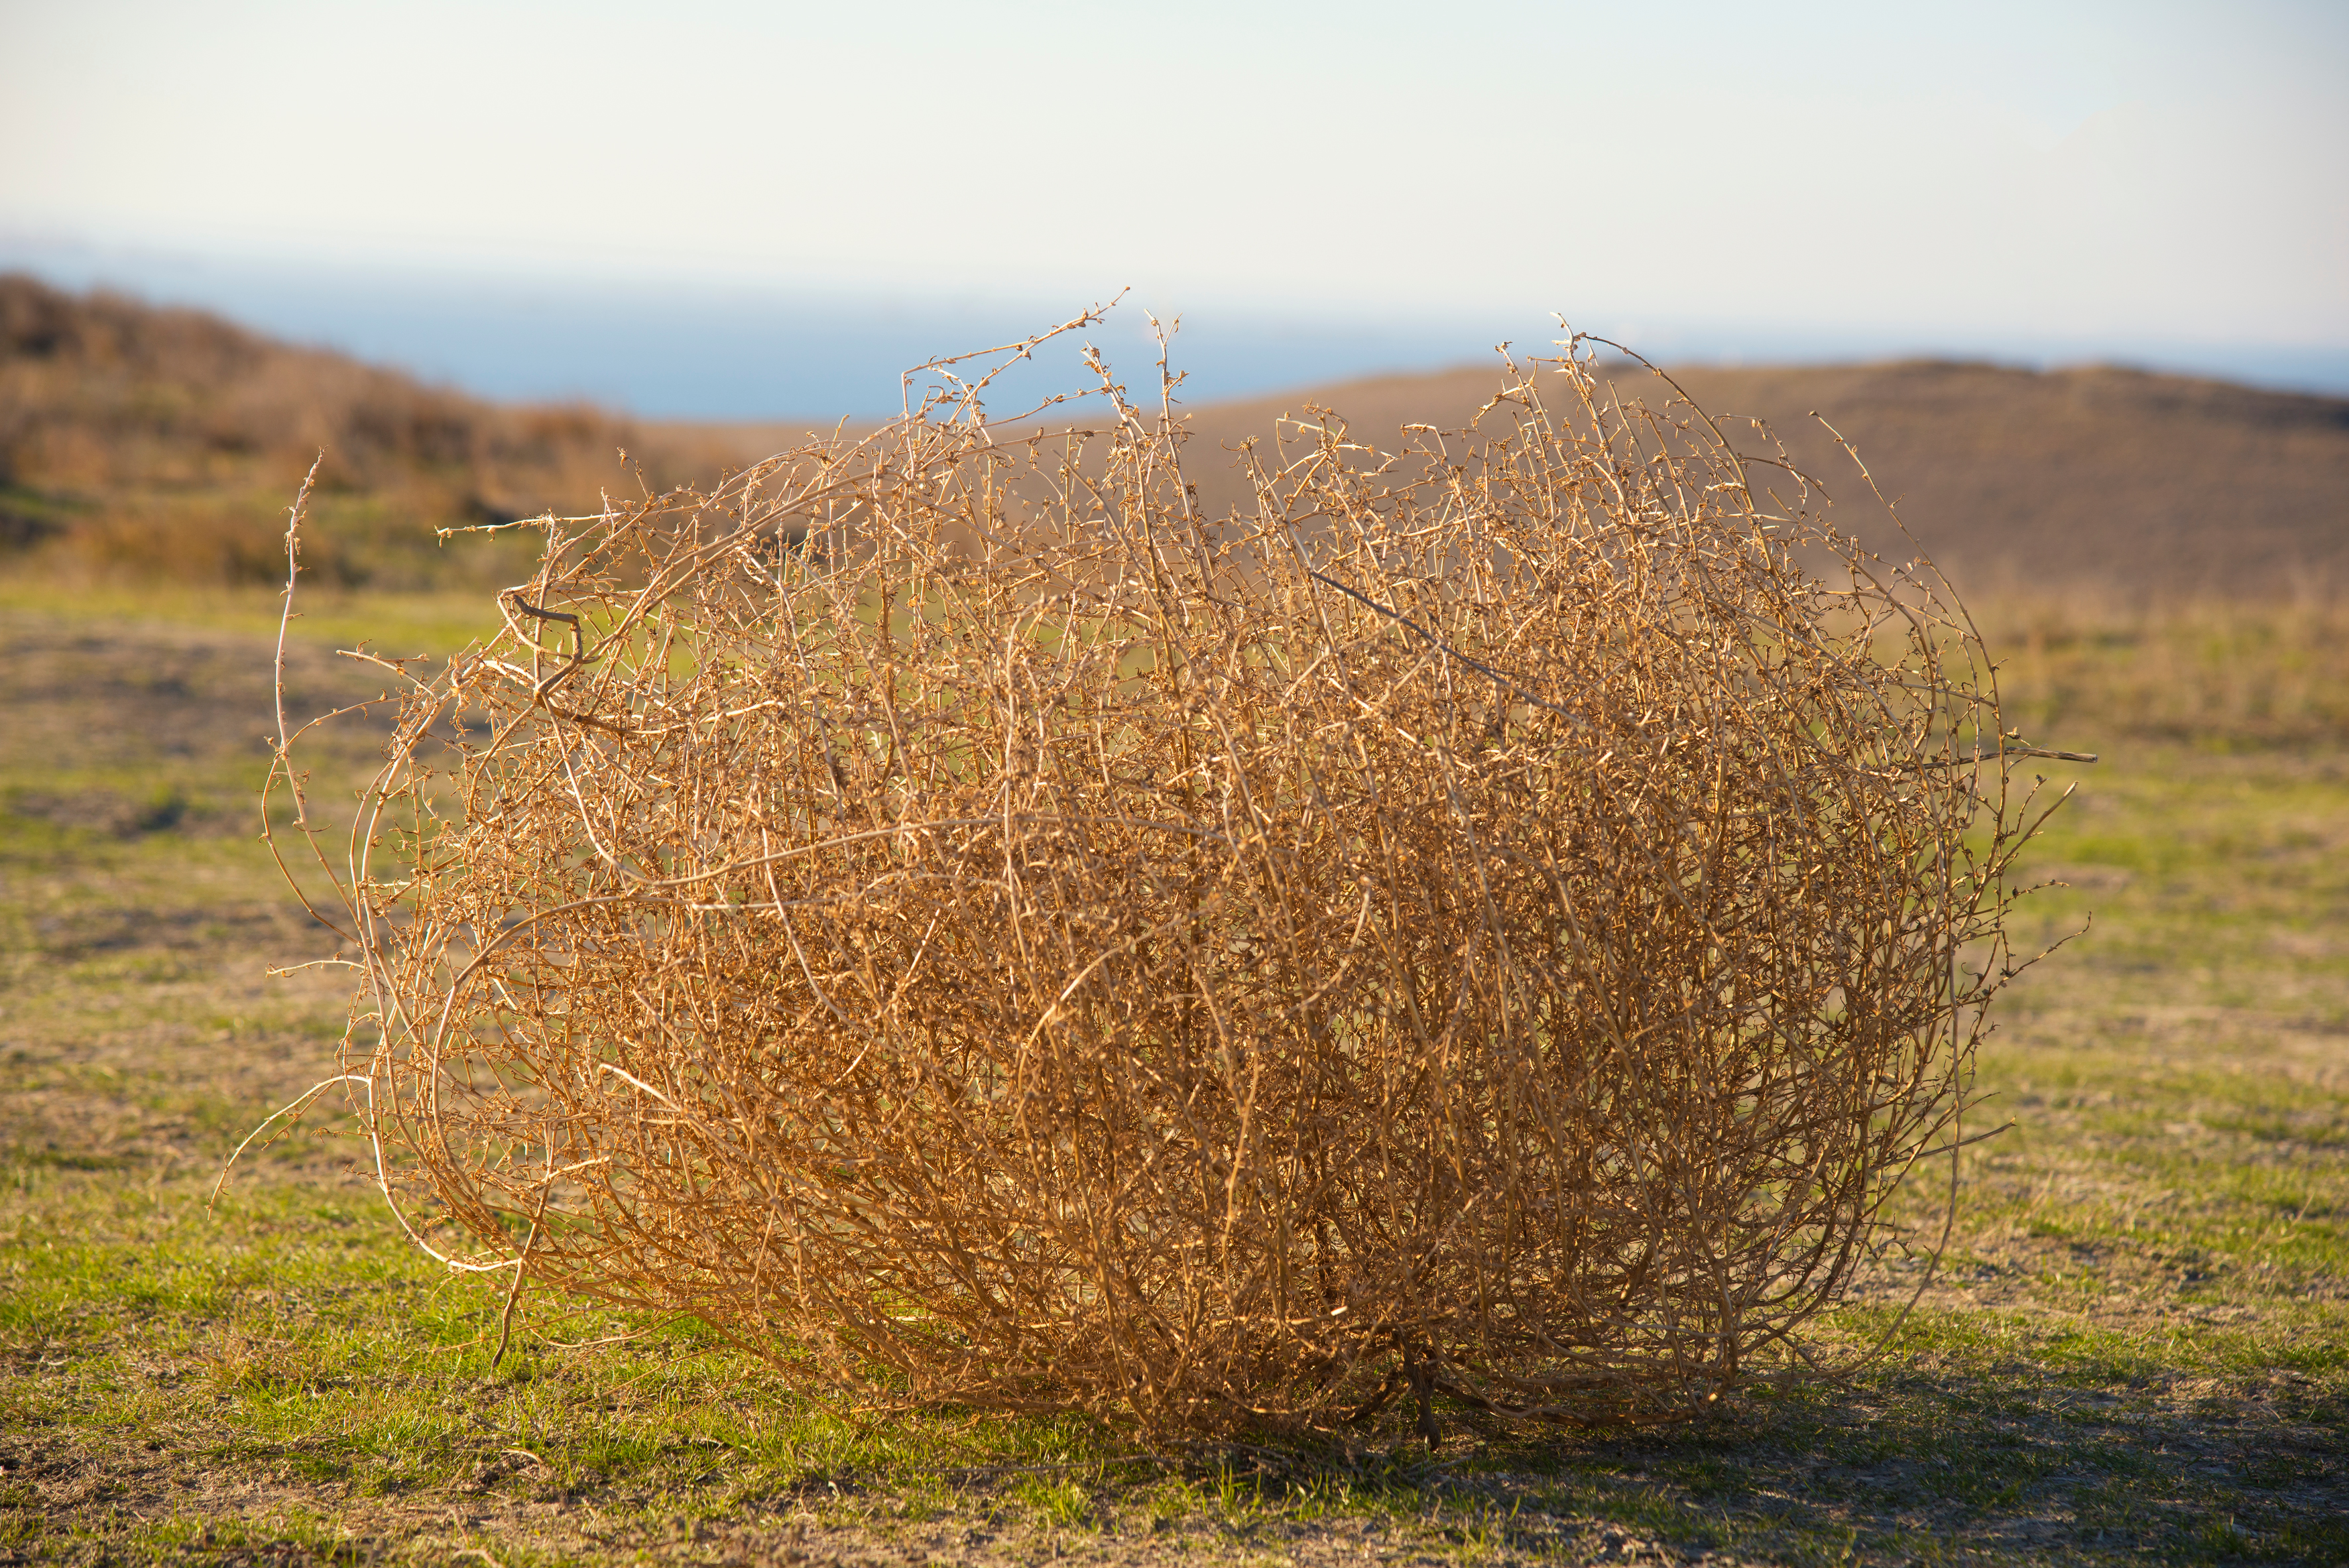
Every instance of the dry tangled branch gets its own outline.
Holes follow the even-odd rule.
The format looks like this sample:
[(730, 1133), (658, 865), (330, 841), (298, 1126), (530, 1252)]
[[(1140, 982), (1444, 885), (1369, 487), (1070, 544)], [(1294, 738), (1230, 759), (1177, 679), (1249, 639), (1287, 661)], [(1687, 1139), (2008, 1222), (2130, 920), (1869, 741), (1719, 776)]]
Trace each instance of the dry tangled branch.
[(1254, 511), (1196, 516), (1171, 413), (1135, 407), (1105, 373), (1102, 430), (1008, 433), (965, 395), (771, 459), (720, 486), (545, 527), (537, 580), (503, 595), (504, 633), (413, 687), (348, 841), (347, 931), (365, 965), (348, 1053), (396, 1203), (434, 1199), (482, 1251), (449, 1261), (590, 1298), (695, 1315), (818, 1387), (1007, 1408), (1090, 1408), (1161, 1432), (1361, 1420), (1436, 1392), (1503, 1415), (1599, 1421), (1683, 1411), (1782, 1357), (1886, 1234), (1882, 1206), (1905, 1172), (1953, 1140), (1986, 1004), (2013, 966), (2001, 930), (2011, 857), (2027, 833), (1978, 639), (1930, 571), (1883, 572), (1820, 523), (1800, 480), (1737, 455), (1695, 409), (1613, 399), (1571, 355), (1515, 363), (1473, 428), (1376, 451), (1327, 416), (1247, 452)]

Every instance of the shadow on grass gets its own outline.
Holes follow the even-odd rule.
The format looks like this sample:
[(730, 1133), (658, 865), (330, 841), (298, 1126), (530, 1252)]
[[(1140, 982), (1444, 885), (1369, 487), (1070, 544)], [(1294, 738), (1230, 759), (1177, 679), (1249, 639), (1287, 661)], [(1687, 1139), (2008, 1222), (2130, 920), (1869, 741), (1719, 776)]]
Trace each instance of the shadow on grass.
[[(1578, 1516), (1655, 1534), (1680, 1547), (1775, 1561), (1901, 1562), (1952, 1555), (2033, 1560), (2051, 1555), (2174, 1562), (2349, 1562), (2349, 1498), (2342, 1457), (2349, 1449), (2349, 1402), (2308, 1379), (2184, 1383), (2141, 1367), (2082, 1366), (2076, 1359), (2058, 1375), (2030, 1362), (1929, 1371), (1898, 1366), (1843, 1388), (1826, 1385), (1743, 1397), (1719, 1417), (1682, 1429), (1540, 1443), (1516, 1438), (1485, 1444), (1414, 1486), (1449, 1511)], [(1299, 1480), (1280, 1474), (1270, 1484), (1293, 1489)]]

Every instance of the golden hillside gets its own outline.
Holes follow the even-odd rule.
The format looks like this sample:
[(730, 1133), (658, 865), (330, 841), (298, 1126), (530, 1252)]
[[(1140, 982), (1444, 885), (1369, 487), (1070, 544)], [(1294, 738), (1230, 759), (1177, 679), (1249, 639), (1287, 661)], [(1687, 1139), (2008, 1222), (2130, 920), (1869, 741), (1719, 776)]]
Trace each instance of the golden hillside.
[[(1777, 368), (1672, 367), (1671, 375), (1745, 451), (1769, 449), (1738, 417), (1762, 418), (1836, 502), (1835, 521), (1888, 556), (1910, 554), (1814, 411), (1850, 439), (1918, 542), (1969, 593), (2100, 591), (2124, 599), (2331, 597), (2349, 590), (2349, 400), (2261, 391), (2234, 385), (2100, 366), (2041, 373), (1979, 364), (1919, 361), (1856, 366)], [(1205, 502), (1216, 507), (1241, 500), (1244, 487), (1214, 449), (1271, 431), (1278, 418), (1317, 406), (1340, 412), (1356, 438), (1388, 447), (1407, 420), (1456, 428), (1500, 385), (1495, 369), (1469, 368), (1431, 375), (1383, 377), (1197, 408), (1187, 466)], [(1627, 395), (1670, 395), (1648, 372), (1631, 366), (1612, 377)]]
[(68, 571), (156, 574), (192, 582), (274, 581), (283, 576), (283, 512), (306, 469), (323, 452), (309, 562), (342, 583), (407, 588), (482, 568), (478, 551), (460, 564), (436, 549), (432, 528), (594, 506), (602, 489), (633, 489), (636, 480), (617, 458), (625, 447), (656, 486), (704, 475), (730, 450), (673, 429), (650, 431), (589, 406), (502, 407), (328, 352), (280, 344), (200, 311), (156, 308), (107, 294), (71, 295), (21, 275), (0, 275), (0, 550)]
[[(435, 547), (433, 528), (593, 508), (604, 490), (630, 493), (640, 482), (620, 449), (650, 485), (714, 481), (725, 469), (810, 438), (806, 423), (686, 424), (633, 420), (586, 406), (496, 406), (334, 354), (279, 343), (201, 313), (57, 291), (24, 276), (0, 276), (0, 558), (83, 573), (162, 573), (182, 581), (274, 581), (282, 571), (283, 510), (314, 456), (326, 453), (310, 562), (341, 582), (401, 589), (516, 569), (527, 539), (452, 555)], [(1850, 438), (1918, 541), (1972, 595), (2092, 596), (2124, 603), (2209, 598), (2331, 600), (2349, 589), (2349, 401), (2105, 367), (2040, 373), (1979, 364), (1922, 361), (1815, 367), (1674, 367), (1673, 377), (1748, 450), (1768, 449), (1740, 417), (1764, 418), (1837, 503), (1834, 521), (1889, 556), (1911, 553), (1813, 411)], [(1317, 407), (1339, 411), (1359, 440), (1392, 447), (1406, 421), (1458, 427), (1501, 382), (1494, 366), (1366, 379), (1190, 408), (1186, 468), (1212, 509), (1245, 501), (1242, 480), (1220, 449)], [(1653, 400), (1665, 390), (1643, 369), (1617, 370), (1619, 387)]]

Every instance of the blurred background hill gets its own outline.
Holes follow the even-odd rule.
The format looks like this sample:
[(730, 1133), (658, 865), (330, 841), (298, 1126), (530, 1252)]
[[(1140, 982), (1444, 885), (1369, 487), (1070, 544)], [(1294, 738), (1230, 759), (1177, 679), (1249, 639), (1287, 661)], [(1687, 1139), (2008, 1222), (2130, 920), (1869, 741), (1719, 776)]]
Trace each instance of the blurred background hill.
[[(68, 293), (16, 274), (0, 277), (0, 551), (14, 570), (227, 584), (275, 582), (282, 573), (283, 511), (314, 456), (324, 451), (312, 562), (330, 583), (393, 591), (512, 579), (530, 540), (452, 554), (437, 547), (434, 529), (594, 508), (603, 492), (702, 481), (803, 438), (812, 421), (707, 424), (639, 421), (585, 404), (496, 404), (322, 350), (289, 346), (195, 310), (154, 308), (117, 294)], [(1974, 597), (2083, 595), (2118, 604), (2207, 599), (2329, 601), (2349, 589), (2349, 400), (2108, 367), (2031, 371), (1975, 363), (1911, 362), (1781, 368), (1672, 367), (1676, 381), (1747, 449), (1768, 449), (1744, 419), (1761, 418), (1837, 502), (1837, 521), (1886, 555), (1909, 552), (1821, 419), (1849, 438), (1919, 542)], [(1213, 509), (1243, 500), (1243, 480), (1221, 449), (1274, 433), (1281, 416), (1334, 409), (1360, 439), (1392, 446), (1406, 421), (1460, 427), (1500, 383), (1497, 364), (1425, 375), (1384, 377), (1190, 407), (1192, 479)], [(1654, 398), (1664, 389), (1634, 366), (1609, 373), (1626, 391)]]
[(310, 562), (331, 583), (398, 591), (440, 585), (496, 567), (528, 542), (454, 561), (437, 547), (434, 529), (595, 506), (602, 490), (667, 486), (721, 467), (737, 443), (685, 428), (649, 429), (586, 404), (502, 407), (328, 352), (283, 344), (196, 310), (154, 308), (119, 294), (64, 293), (22, 274), (0, 276), (0, 552), (51, 572), (230, 585), (283, 580), (283, 514), (304, 474), (322, 452)]
[[(1770, 450), (1744, 419), (1764, 420), (1798, 469), (1826, 488), (1838, 524), (1889, 557), (1910, 554), (1826, 425), (1847, 438), (1918, 542), (1970, 594), (2085, 594), (2124, 601), (2332, 596), (2349, 590), (2349, 399), (2264, 391), (2222, 382), (2103, 366), (2043, 371), (1928, 360), (1805, 367), (1668, 366), (1670, 375), (1743, 451)], [(1194, 448), (1270, 434), (1278, 418), (1319, 405), (1342, 415), (1355, 437), (1386, 446), (1405, 421), (1462, 426), (1498, 386), (1497, 368), (1469, 367), (1436, 375), (1364, 379), (1278, 397), (1212, 405), (1195, 411)], [(1240, 485), (1204, 454), (1191, 464), (1204, 500), (1221, 505), (1239, 499)], [(1669, 391), (1638, 366), (1617, 366), (1609, 375), (1622, 391), (1655, 401)]]

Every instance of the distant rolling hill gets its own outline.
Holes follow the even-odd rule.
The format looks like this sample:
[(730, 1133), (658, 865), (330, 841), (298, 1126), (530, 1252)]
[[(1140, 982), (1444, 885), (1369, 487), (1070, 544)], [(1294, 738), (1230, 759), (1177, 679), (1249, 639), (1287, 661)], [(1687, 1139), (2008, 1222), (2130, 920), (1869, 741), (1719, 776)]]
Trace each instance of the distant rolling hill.
[[(1887, 556), (1912, 553), (1814, 412), (1849, 438), (1916, 541), (1970, 593), (2102, 592), (2123, 598), (2349, 596), (2349, 400), (2261, 391), (2223, 383), (2100, 367), (2039, 373), (1973, 363), (1922, 362), (1778, 368), (1668, 367), (1672, 377), (1744, 450), (1768, 449), (1737, 417), (1760, 417), (1835, 500), (1834, 521)], [(1500, 384), (1497, 369), (1469, 368), (1432, 375), (1372, 378), (1271, 397), (1205, 406), (1192, 411), (1189, 474), (1211, 509), (1242, 501), (1247, 491), (1216, 447), (1269, 432), (1278, 417), (1316, 404), (1343, 415), (1355, 438), (1392, 446), (1405, 421), (1461, 426)], [(1655, 400), (1670, 391), (1636, 366), (1607, 372), (1619, 388)]]
[[(215, 317), (104, 295), (70, 295), (22, 276), (0, 276), (0, 564), (47, 558), (92, 569), (265, 582), (281, 571), (283, 509), (313, 455), (325, 450), (315, 563), (347, 581), (393, 588), (514, 570), (525, 539), (486, 552), (437, 550), (431, 527), (585, 508), (636, 484), (616, 454), (624, 446), (652, 484), (715, 480), (722, 470), (832, 428), (829, 420), (699, 426), (637, 421), (594, 408), (498, 406), (329, 353), (277, 343)], [(1833, 440), (1809, 416), (1816, 409), (1854, 442), (1916, 538), (1968, 593), (2103, 594), (2129, 599), (2349, 597), (2349, 402), (2104, 367), (2039, 373), (1974, 364), (1915, 362), (1803, 368), (1674, 367), (1678, 382), (1715, 418), (1762, 417), (1837, 503), (1834, 519), (1885, 555), (1910, 553)], [(1457, 428), (1500, 384), (1497, 366), (1368, 379), (1189, 409), (1188, 473), (1214, 510), (1247, 500), (1241, 478), (1221, 449), (1317, 404), (1345, 416), (1357, 439), (1391, 447), (1406, 421)], [(1665, 390), (1643, 371), (1614, 368), (1613, 380), (1652, 400)], [(1730, 423), (1738, 444), (1759, 449), (1759, 438)]]
[(630, 494), (637, 479), (617, 456), (624, 447), (654, 486), (714, 474), (737, 443), (688, 431), (650, 428), (589, 406), (501, 407), (327, 351), (285, 345), (200, 311), (156, 308), (116, 294), (68, 294), (22, 274), (0, 274), (0, 560), (79, 573), (151, 575), (186, 582), (275, 582), (284, 576), (284, 512), (305, 472), (322, 454), (307, 562), (330, 581), (398, 589), (511, 573), (523, 563), (527, 540), (456, 552), (439, 549), (432, 530), (595, 507), (604, 490)]

